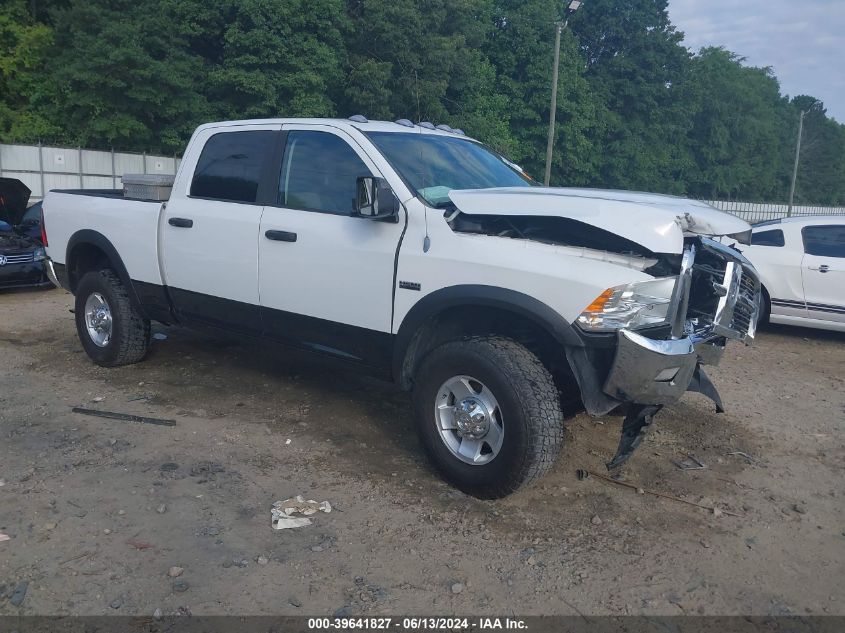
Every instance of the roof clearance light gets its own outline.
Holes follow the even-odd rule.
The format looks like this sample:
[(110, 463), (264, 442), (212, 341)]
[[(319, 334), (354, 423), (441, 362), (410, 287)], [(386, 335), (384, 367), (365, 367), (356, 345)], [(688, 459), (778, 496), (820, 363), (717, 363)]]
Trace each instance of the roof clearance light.
[(414, 125), (410, 120), (406, 119), (399, 119), (395, 121), (395, 123), (402, 126), (412, 128), (415, 126)]
[(433, 123), (426, 121), (419, 123), (420, 127), (433, 130), (436, 129)]
[(349, 117), (349, 120), (360, 123), (368, 123), (368, 120), (365, 116), (358, 114)]

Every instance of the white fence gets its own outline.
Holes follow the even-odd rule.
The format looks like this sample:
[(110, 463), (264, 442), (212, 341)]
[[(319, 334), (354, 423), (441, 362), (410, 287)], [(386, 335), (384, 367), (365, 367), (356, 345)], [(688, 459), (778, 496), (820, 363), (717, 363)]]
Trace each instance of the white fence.
[[(726, 201), (706, 201), (719, 209), (737, 216), (751, 223), (767, 220), (773, 220), (788, 217), (788, 205), (784, 204)], [(845, 207), (823, 206), (793, 205), (791, 215), (795, 217), (800, 216), (825, 215), (845, 215)]]
[(176, 156), (159, 156), (142, 154), (35, 145), (0, 144), (0, 176), (21, 179), (32, 191), (31, 201), (42, 200), (44, 192), (54, 189), (118, 189), (122, 187), (120, 179), (123, 174), (175, 174), (182, 159)]

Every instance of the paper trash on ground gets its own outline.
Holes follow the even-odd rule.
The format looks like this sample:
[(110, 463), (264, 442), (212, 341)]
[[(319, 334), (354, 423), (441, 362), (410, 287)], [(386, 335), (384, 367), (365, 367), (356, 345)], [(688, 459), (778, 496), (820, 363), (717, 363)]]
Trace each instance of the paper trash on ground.
[[(271, 511), (272, 517), (272, 527), (277, 530), (301, 527), (311, 525), (312, 521), (306, 517), (320, 511), (327, 513), (331, 512), (331, 504), (327, 501), (318, 502), (313, 500), (305, 500), (303, 496), (297, 495), (296, 497), (282, 501), (275, 502)], [(296, 514), (304, 516), (292, 516)]]

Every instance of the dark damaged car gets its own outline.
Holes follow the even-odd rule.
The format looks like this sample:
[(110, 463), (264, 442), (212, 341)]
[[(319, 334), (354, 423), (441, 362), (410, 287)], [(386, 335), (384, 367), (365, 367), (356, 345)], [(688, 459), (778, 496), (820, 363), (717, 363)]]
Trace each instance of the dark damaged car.
[(48, 275), (45, 251), (41, 237), (41, 202), (27, 209), (31, 191), (20, 180), (8, 178), (0, 178), (0, 289), (40, 286), (54, 286)]

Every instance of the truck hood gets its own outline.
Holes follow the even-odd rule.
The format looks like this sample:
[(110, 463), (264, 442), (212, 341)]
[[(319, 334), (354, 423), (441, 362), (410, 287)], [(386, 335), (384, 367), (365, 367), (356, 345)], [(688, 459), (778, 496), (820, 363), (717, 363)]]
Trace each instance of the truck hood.
[(683, 252), (683, 239), (685, 235), (730, 236), (745, 244), (750, 237), (751, 226), (741, 219), (723, 212), (701, 201), (666, 195), (624, 191), (568, 188), (524, 187), (499, 188), (450, 191), (449, 196), (460, 212), (468, 215), (529, 216), (560, 217), (569, 219), (610, 232), (637, 244), (654, 253), (668, 253), (677, 254)]
[(31, 192), (29, 188), (20, 180), (11, 178), (0, 178), (0, 220), (1, 220), (13, 226), (19, 225), (27, 209), (27, 205)]

